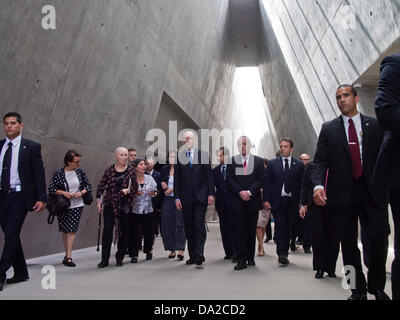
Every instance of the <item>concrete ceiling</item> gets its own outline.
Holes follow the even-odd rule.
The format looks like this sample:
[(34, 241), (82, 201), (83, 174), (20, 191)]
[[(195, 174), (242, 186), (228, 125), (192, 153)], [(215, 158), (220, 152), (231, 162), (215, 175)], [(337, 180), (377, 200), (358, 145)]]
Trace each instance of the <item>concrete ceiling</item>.
[(260, 27), (260, 23), (259, 4), (258, 0), (230, 0), (230, 4), (229, 8), (230, 12), (230, 30), (233, 43), (236, 65), (237, 67), (252, 66), (257, 66), (259, 60), (258, 58), (259, 54), (258, 43)]
[(378, 60), (365, 71), (355, 83), (360, 85), (363, 87), (375, 88), (378, 85), (380, 76), (380, 66), (383, 59), (387, 56), (395, 53), (399, 53), (400, 51), (400, 40), (398, 40), (386, 51), (384, 52)]

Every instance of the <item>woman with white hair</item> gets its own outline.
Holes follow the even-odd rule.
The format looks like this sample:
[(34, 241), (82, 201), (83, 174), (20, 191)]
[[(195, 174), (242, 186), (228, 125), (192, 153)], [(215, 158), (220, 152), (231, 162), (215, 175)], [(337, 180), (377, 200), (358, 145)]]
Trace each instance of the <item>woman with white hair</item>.
[[(116, 162), (106, 169), (98, 186), (96, 195), (99, 214), (103, 213), (104, 225), (102, 241), (102, 260), (98, 265), (99, 269), (109, 266), (109, 261), (113, 236), (113, 230), (115, 225), (116, 235), (114, 239), (118, 241), (118, 250), (116, 254), (116, 266), (122, 266), (124, 257), (126, 253), (128, 244), (131, 215), (124, 212), (124, 208), (132, 204), (133, 196), (136, 192), (138, 188), (136, 176), (133, 166), (128, 163), (128, 149), (120, 147), (115, 150), (115, 156)], [(101, 197), (105, 191), (106, 193), (102, 202)]]

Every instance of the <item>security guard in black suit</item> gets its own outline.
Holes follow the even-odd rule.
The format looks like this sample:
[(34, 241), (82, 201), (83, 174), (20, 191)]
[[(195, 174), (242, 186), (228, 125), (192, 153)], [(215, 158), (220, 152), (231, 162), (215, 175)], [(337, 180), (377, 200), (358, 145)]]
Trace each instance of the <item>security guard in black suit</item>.
[(3, 120), (6, 138), (0, 141), (0, 173), (1, 177), (0, 204), (0, 224), (5, 236), (4, 246), (2, 255), (0, 259), (0, 291), (3, 290), (3, 286), (6, 279), (6, 272), (12, 266), (14, 269), (14, 276), (6, 281), (7, 284), (18, 283), (29, 279), (28, 271), (20, 239), (20, 234), (24, 220), (28, 211), (40, 212), (45, 208), (46, 196), (45, 173), (41, 153), (41, 147), (38, 143), (22, 138), (21, 133), (24, 126), (21, 117), (18, 113), (13, 112), (5, 115)]

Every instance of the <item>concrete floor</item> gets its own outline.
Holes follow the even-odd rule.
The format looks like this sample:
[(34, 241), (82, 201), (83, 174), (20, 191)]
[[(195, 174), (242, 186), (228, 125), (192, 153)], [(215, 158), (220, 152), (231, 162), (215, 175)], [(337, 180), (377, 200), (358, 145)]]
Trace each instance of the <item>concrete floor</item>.
[[(184, 262), (168, 259), (168, 253), (163, 250), (161, 237), (156, 238), (152, 261), (145, 261), (145, 255), (141, 254), (137, 264), (131, 264), (127, 257), (123, 267), (116, 267), (113, 257), (109, 268), (99, 269), (95, 266), (100, 260), (100, 254), (95, 247), (74, 251), (73, 258), (77, 264), (77, 268), (68, 268), (62, 265), (63, 253), (28, 260), (30, 277), (28, 282), (5, 286), (0, 295), (0, 300), (26, 299), (52, 299), (56, 300), (75, 299), (81, 300), (90, 299), (100, 300), (107, 299), (160, 300), (298, 300), (345, 300), (351, 293), (341, 288), (342, 277), (341, 272), (342, 264), (339, 256), (336, 279), (326, 278), (316, 281), (312, 267), (312, 256), (305, 254), (301, 248), (289, 255), (290, 265), (286, 267), (278, 267), (274, 243), (265, 244), (266, 256), (255, 258), (256, 266), (240, 271), (233, 271), (234, 264), (229, 261), (224, 261), (218, 223), (209, 223), (209, 230), (205, 251), (206, 263), (201, 266), (186, 266)], [(42, 273), (42, 268), (47, 265), (54, 266), (56, 273), (56, 289), (42, 289), (42, 280), (46, 275)], [(391, 296), (390, 274), (388, 274), (386, 292)], [(388, 271), (393, 257), (392, 251), (388, 258)], [(7, 276), (12, 277), (12, 269)]]

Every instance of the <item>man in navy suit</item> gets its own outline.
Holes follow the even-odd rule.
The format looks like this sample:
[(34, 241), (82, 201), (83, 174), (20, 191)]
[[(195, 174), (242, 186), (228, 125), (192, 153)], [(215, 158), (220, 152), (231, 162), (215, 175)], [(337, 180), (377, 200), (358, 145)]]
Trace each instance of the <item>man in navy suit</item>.
[(231, 158), (227, 167), (227, 178), (228, 184), (232, 193), (232, 203), (236, 219), (238, 238), (238, 262), (234, 269), (237, 270), (242, 270), (247, 268), (247, 266), (255, 266), (254, 260), (256, 240), (256, 230), (259, 211), (262, 209), (261, 188), (265, 173), (264, 162), (262, 158), (250, 154), (252, 143), (248, 137), (244, 136), (239, 138), (237, 145), (240, 153), (232, 158)]
[(277, 243), (277, 248), (278, 262), (283, 266), (289, 265), (288, 254), (290, 244), (294, 252), (295, 248), (296, 229), (294, 225), (297, 217), (297, 213), (299, 209), (301, 186), (304, 170), (304, 165), (302, 161), (295, 159), (292, 155), (294, 148), (294, 144), (292, 140), (288, 138), (283, 138), (280, 142), (280, 148), (281, 156), (269, 161), (266, 171), (265, 181), (263, 191), (263, 205), (266, 210), (271, 210), (275, 220), (275, 232)]
[(385, 131), (375, 170), (374, 180), (380, 188), (384, 188), (389, 190), (389, 198), (393, 216), (395, 235), (395, 241), (394, 248), (395, 258), (392, 264), (392, 296), (393, 300), (400, 300), (400, 171), (399, 166), (400, 148), (400, 53), (386, 57), (382, 62), (381, 67), (381, 74), (375, 104), (375, 109), (378, 121)]
[(205, 261), (204, 252), (204, 248), (206, 239), (205, 216), (207, 210), (207, 206), (212, 204), (214, 200), (215, 192), (213, 177), (210, 161), (207, 153), (198, 149), (196, 135), (194, 132), (189, 130), (184, 133), (184, 147), (180, 149), (174, 174), (174, 189), (175, 205), (178, 210), (182, 210), (186, 237), (187, 237), (189, 258), (186, 263), (189, 265), (193, 264), (200, 265)]
[[(354, 268), (355, 282), (351, 283), (352, 293), (348, 300), (367, 300), (367, 291), (375, 296), (377, 300), (385, 300), (389, 299), (384, 290), (386, 279), (386, 262), (388, 246), (388, 237), (390, 230), (388, 221), (387, 202), (385, 190), (372, 184), (372, 177), (383, 136), (383, 132), (376, 119), (365, 116), (358, 112), (357, 105), (359, 98), (355, 89), (350, 85), (345, 84), (338, 87), (336, 94), (336, 99), (341, 115), (335, 119), (324, 123), (319, 136), (312, 175), (312, 180), (315, 185), (313, 199), (316, 205), (325, 206), (338, 232), (342, 250), (343, 265)], [(359, 220), (363, 227), (368, 243), (369, 262), (368, 267), (368, 287), (362, 268), (360, 251), (358, 247), (358, 224)], [(327, 168), (329, 170), (326, 191), (324, 189)]]
[(2, 255), (0, 259), (0, 291), (3, 290), (3, 286), (6, 279), (6, 272), (12, 266), (14, 270), (14, 276), (6, 281), (7, 284), (18, 283), (29, 279), (28, 271), (20, 239), (20, 234), (24, 220), (28, 211), (40, 212), (45, 208), (46, 196), (45, 173), (41, 153), (41, 147), (38, 143), (22, 138), (21, 133), (24, 126), (22, 122), (21, 116), (17, 113), (12, 112), (5, 115), (3, 120), (6, 138), (0, 141), (0, 173), (1, 177), (0, 204), (0, 224), (5, 236), (4, 246)]
[(147, 158), (146, 162), (147, 168), (147, 174), (151, 175), (157, 184), (157, 192), (156, 196), (152, 198), (152, 204), (155, 216), (154, 231), (155, 235), (157, 236), (160, 234), (161, 230), (161, 216), (162, 206), (163, 194), (161, 184), (161, 173), (154, 169), (156, 164), (153, 158)]
[(235, 220), (236, 218), (234, 214), (232, 202), (232, 196), (227, 183), (227, 174), (226, 169), (229, 156), (229, 152), (225, 147), (221, 147), (217, 152), (217, 156), (219, 160), (220, 165), (213, 169), (214, 181), (216, 189), (215, 203), (215, 207), (219, 217), (220, 231), (225, 255), (224, 259), (229, 260), (231, 259), (237, 262), (237, 232), (235, 226), (236, 225)]

